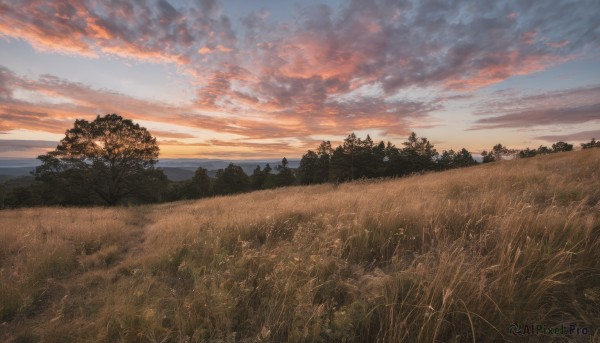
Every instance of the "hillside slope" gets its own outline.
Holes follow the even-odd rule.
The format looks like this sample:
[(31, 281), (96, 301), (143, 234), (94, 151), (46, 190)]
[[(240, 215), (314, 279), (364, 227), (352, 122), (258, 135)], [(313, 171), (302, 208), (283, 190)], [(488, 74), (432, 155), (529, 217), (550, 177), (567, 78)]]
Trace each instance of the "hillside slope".
[[(600, 148), (484, 165), (393, 180), (287, 188), (216, 198), (143, 207), (78, 209), (49, 208), (0, 211), (0, 341), (79, 341), (202, 342), (206, 341), (341, 342), (523, 341), (522, 333), (542, 341), (572, 339), (591, 341), (600, 338)], [(532, 333), (521, 325), (535, 325)]]

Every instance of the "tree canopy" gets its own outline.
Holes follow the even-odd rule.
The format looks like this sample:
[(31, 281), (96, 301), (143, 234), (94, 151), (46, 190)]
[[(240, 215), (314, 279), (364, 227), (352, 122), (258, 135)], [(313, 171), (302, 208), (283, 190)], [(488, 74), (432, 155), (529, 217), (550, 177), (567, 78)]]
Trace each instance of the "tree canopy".
[(562, 141), (560, 141), (558, 142), (553, 144), (552, 147), (553, 151), (556, 152), (564, 152), (573, 150), (573, 145)]
[[(526, 158), (533, 157), (537, 155), (543, 155), (560, 152), (564, 152), (573, 151), (573, 145), (562, 141), (560, 141), (553, 144), (551, 148), (541, 145), (536, 149), (531, 149), (527, 147), (526, 149), (520, 150), (516, 156), (520, 158)], [(585, 144), (581, 144), (583, 149), (586, 149)], [(594, 141), (592, 138), (592, 144)]]
[(83, 119), (76, 119), (73, 128), (66, 131), (65, 136), (55, 150), (38, 157), (42, 163), (34, 172), (36, 179), (46, 185), (49, 202), (61, 204), (92, 204), (100, 202), (113, 206), (126, 198), (137, 201), (147, 201), (158, 195), (159, 185), (167, 182), (163, 172), (154, 168), (158, 158), (159, 150), (156, 140), (146, 129), (116, 114), (103, 115), (90, 122)]
[(250, 179), (240, 166), (230, 163), (226, 168), (217, 170), (214, 188), (216, 194), (225, 195), (245, 192), (250, 190)]

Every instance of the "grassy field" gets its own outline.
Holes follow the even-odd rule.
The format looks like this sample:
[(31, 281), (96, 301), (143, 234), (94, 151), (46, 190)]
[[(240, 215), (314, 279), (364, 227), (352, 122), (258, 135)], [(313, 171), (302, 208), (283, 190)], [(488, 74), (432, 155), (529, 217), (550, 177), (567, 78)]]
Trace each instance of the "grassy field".
[[(390, 180), (287, 188), (233, 196), (144, 207), (75, 209), (45, 208), (0, 211), (0, 341), (29, 342), (349, 342), (600, 341), (600, 148), (513, 161), (504, 161), (470, 168)], [(524, 335), (513, 335), (516, 330), (515, 322)]]

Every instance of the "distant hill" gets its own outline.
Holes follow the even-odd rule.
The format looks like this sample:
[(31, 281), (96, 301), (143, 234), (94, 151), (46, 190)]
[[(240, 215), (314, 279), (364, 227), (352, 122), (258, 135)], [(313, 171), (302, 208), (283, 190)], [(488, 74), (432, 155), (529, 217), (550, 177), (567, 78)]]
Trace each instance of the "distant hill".
[[(227, 160), (205, 159), (161, 159), (156, 166), (166, 171), (166, 168), (174, 168), (188, 170), (193, 172), (200, 167), (207, 169), (210, 176), (214, 176), (217, 170), (225, 168), (231, 163), (234, 163), (242, 168), (246, 174), (251, 175), (256, 167), (260, 166), (263, 170), (268, 163), (276, 174), (276, 168), (281, 162), (281, 160), (266, 159), (264, 160)], [(300, 163), (300, 159), (288, 159), (288, 167), (294, 169), (298, 168)]]
[(40, 165), (39, 160), (31, 158), (0, 158), (0, 182), (4, 182), (10, 179), (21, 176), (31, 176), (31, 172), (35, 169), (35, 167)]
[(26, 185), (27, 181), (22, 181), (25, 180), (29, 180), (29, 182), (34, 179), (31, 177), (31, 173), (35, 168), (36, 166), (40, 165), (39, 160), (31, 158), (4, 158), (0, 157), (0, 184), (1, 184), (13, 179), (23, 177), (23, 178), (15, 183), (21, 185)]
[(0, 157), (0, 168), (10, 168), (27, 167), (31, 167), (32, 169), (37, 166), (40, 165), (40, 161), (38, 159), (32, 158), (10, 158)]
[[(234, 161), (218, 160), (188, 159), (164, 159), (159, 161), (157, 167), (163, 171), (169, 180), (174, 181), (179, 181), (191, 179), (194, 175), (196, 170), (200, 167), (207, 169), (209, 177), (215, 177), (217, 170), (225, 168), (231, 163), (240, 166), (247, 175), (251, 175), (256, 167), (259, 166), (264, 169), (268, 163), (273, 170), (274, 174), (278, 173), (276, 167), (280, 164), (281, 160), (238, 160)], [(289, 160), (288, 167), (292, 169), (298, 168), (300, 160)]]
[[(273, 172), (276, 173), (276, 167), (280, 164), (281, 160), (266, 159), (264, 160), (231, 160), (205, 159), (160, 159), (156, 167), (162, 169), (171, 181), (180, 181), (192, 178), (197, 168), (201, 167), (207, 169), (210, 176), (214, 177), (217, 170), (227, 167), (229, 163), (233, 163), (241, 167), (247, 175), (251, 175), (257, 165), (263, 169), (268, 163), (273, 168)], [(11, 158), (0, 158), (0, 182), (19, 176), (28, 176), (34, 170), (36, 166), (40, 165), (39, 160), (28, 158), (19, 159)], [(289, 159), (288, 168), (296, 169), (299, 165), (300, 160), (296, 159)]]
[(179, 181), (191, 179), (194, 176), (195, 172), (187, 169), (171, 167), (161, 167), (158, 169), (161, 169), (170, 181)]
[(11, 167), (8, 168), (0, 167), (0, 176), (4, 176), (15, 177), (20, 176), (31, 175), (31, 172), (34, 171), (35, 167), (15, 167), (11, 168)]

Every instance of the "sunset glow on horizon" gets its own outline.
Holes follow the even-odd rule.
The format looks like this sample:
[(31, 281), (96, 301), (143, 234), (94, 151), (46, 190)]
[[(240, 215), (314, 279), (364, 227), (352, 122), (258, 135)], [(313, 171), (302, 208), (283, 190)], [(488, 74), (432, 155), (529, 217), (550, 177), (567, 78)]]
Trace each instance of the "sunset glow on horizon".
[(338, 143), (351, 132), (400, 145), (412, 131), (431, 140), (437, 150), (466, 148), (475, 153), (499, 143), (512, 148), (538, 147), (562, 140), (577, 144), (600, 136), (600, 3), (594, 0), (568, 1), (398, 1), (386, 0), (322, 1), (166, 0), (133, 2), (125, 0), (95, 1), (90, 0), (0, 1), (0, 157), (35, 157), (54, 148), (77, 118), (92, 120), (98, 115), (116, 113), (147, 128), (158, 140), (162, 158), (220, 158), (225, 159), (298, 158), (325, 139)]

